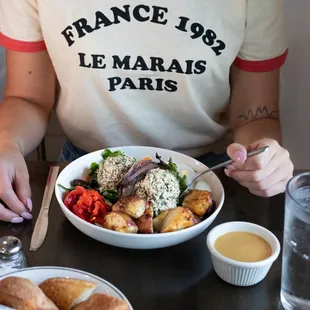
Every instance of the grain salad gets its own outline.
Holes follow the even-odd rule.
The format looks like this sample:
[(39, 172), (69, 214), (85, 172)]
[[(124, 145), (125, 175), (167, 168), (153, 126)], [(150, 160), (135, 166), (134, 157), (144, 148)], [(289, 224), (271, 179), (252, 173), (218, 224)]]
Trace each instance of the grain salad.
[(165, 170), (157, 168), (152, 170), (148, 172), (144, 179), (135, 185), (135, 194), (152, 202), (154, 210), (155, 215), (157, 215), (161, 212), (168, 209), (175, 208), (177, 205), (178, 198), (180, 194), (180, 188), (178, 179), (168, 170)]
[(124, 155), (120, 155), (122, 156), (109, 157), (100, 165), (97, 174), (97, 180), (101, 191), (107, 190), (111, 190), (117, 187), (118, 184), (122, 178), (131, 167), (134, 164), (135, 160), (131, 157)]
[(210, 186), (202, 180), (197, 183), (193, 183), (192, 189), (183, 196), (179, 196), (196, 177), (196, 172), (189, 165), (175, 163), (172, 159), (162, 160), (161, 156), (157, 153), (152, 157), (135, 158), (124, 153), (120, 150), (105, 149), (101, 154), (102, 160), (90, 163), (89, 171), (85, 179), (81, 178), (75, 179), (70, 182), (70, 188), (58, 184), (66, 193), (64, 197), (64, 204), (77, 217), (89, 223), (106, 229), (128, 234), (151, 234), (176, 232), (196, 225), (207, 218), (216, 210)]

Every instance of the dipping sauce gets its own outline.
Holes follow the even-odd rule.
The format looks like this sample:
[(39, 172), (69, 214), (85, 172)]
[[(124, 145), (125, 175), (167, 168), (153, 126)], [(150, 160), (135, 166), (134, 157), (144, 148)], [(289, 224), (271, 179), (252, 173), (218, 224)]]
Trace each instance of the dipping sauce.
[(255, 234), (247, 232), (232, 232), (223, 235), (218, 238), (215, 242), (214, 246), (217, 251), (228, 258), (238, 261), (243, 262), (257, 262), (266, 259), (272, 255), (272, 249), (270, 245), (266, 240), (259, 236)]

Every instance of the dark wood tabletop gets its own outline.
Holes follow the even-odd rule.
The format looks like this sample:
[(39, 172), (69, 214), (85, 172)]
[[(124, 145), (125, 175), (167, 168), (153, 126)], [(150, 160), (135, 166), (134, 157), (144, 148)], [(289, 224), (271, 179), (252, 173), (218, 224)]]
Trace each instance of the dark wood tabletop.
[[(185, 243), (170, 248), (155, 250), (131, 250), (113, 247), (96, 241), (83, 234), (70, 224), (63, 214), (54, 196), (50, 210), (48, 235), (42, 247), (36, 252), (29, 252), (31, 235), (41, 203), (50, 163), (34, 163), (28, 163), (30, 175), (34, 210), (34, 220), (17, 225), (0, 223), (0, 236), (13, 235), (21, 239), (23, 244), (28, 266), (61, 266), (74, 268), (86, 271), (101, 277), (112, 283), (124, 293), (132, 304), (135, 310), (204, 310), (208, 309), (217, 310), (259, 310), (282, 309), (279, 301), (281, 274), (281, 256), (275, 262), (265, 280), (255, 286), (246, 288), (236, 287), (223, 282), (215, 273), (212, 267), (211, 259), (206, 244), (206, 237), (209, 229), (195, 238)], [(223, 222), (240, 220), (252, 222), (263, 226), (272, 231), (282, 243), (282, 237), (284, 213), (284, 196), (280, 195), (272, 198), (260, 198), (252, 195), (220, 172), (219, 176), (224, 185), (226, 197), (223, 208), (210, 228)]]

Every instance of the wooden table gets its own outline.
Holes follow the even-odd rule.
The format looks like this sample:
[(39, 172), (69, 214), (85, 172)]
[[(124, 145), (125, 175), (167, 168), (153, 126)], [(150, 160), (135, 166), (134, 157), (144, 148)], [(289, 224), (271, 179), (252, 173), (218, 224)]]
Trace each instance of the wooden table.
[[(180, 245), (165, 249), (144, 251), (140, 250), (131, 250), (112, 247), (93, 240), (81, 233), (67, 221), (54, 197), (50, 211), (50, 224), (47, 237), (42, 247), (35, 253), (29, 251), (31, 235), (35, 221), (16, 225), (0, 223), (0, 236), (9, 235), (14, 235), (22, 240), (29, 267), (34, 266), (64, 266), (83, 270), (102, 277), (116, 286), (128, 297), (135, 310), (218, 310), (259, 310), (282, 309), (279, 303), (279, 299), (281, 272), (281, 257), (275, 262), (266, 279), (257, 285), (249, 288), (240, 288), (224, 283), (214, 272), (206, 243), (207, 230), (194, 239)], [(223, 208), (212, 226), (225, 222), (236, 220), (254, 222), (269, 229), (282, 241), (283, 220), (284, 212), (284, 195), (266, 199), (253, 196), (245, 189), (241, 188), (237, 183), (220, 174), (226, 193), (226, 200)], [(34, 208), (33, 214), (36, 219), (40, 206), (50, 163), (28, 163), (32, 188)]]

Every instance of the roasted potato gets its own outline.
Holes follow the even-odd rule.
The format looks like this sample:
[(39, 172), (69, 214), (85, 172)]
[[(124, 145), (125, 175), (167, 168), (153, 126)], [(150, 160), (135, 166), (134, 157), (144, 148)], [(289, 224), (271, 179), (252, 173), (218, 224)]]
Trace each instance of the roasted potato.
[(160, 232), (163, 233), (171, 232), (181, 230), (195, 225), (201, 221), (187, 208), (181, 207), (176, 207), (176, 208), (169, 210), (163, 221)]
[(158, 216), (153, 219), (153, 228), (155, 232), (160, 232), (163, 221), (167, 214), (168, 214), (169, 210), (165, 210), (167, 211), (164, 211), (158, 215)]
[(149, 214), (153, 219), (154, 213), (153, 203), (152, 202), (148, 202), (148, 205), (145, 211), (145, 214)]
[(205, 190), (191, 190), (185, 197), (182, 206), (191, 210), (193, 214), (197, 215), (199, 217), (203, 217), (210, 207), (212, 206), (213, 202), (212, 197), (212, 193), (209, 192)]
[(144, 199), (137, 196), (130, 196), (121, 199), (112, 207), (112, 211), (115, 212), (123, 212), (136, 219), (140, 218), (145, 212), (145, 211), (148, 206), (148, 202)]
[(136, 224), (132, 218), (128, 215), (126, 213), (118, 212), (109, 212), (104, 215), (102, 219), (96, 219), (95, 224), (104, 228), (120, 232), (127, 233), (136, 233), (138, 232), (138, 228)]
[(151, 203), (150, 202), (148, 206), (145, 211), (145, 212), (141, 217), (136, 220), (136, 223), (138, 227), (138, 232), (146, 234), (152, 234), (153, 232), (153, 204)]

